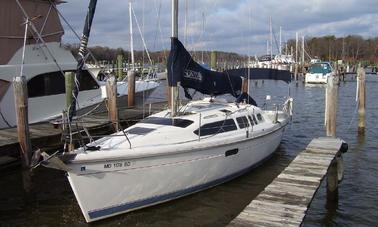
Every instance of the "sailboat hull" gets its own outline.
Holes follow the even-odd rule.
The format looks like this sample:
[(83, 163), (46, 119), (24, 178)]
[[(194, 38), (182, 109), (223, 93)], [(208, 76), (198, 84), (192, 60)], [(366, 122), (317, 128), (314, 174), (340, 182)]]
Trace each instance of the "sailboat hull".
[(241, 175), (270, 157), (279, 145), (284, 131), (284, 125), (273, 132), (254, 138), (249, 138), (222, 146), (216, 145), (206, 148), (193, 150), (183, 146), (185, 150), (174, 153), (143, 157), (124, 158), (113, 161), (99, 160), (95, 162), (70, 164), (72, 171), (68, 171), (68, 179), (87, 222), (90, 222), (138, 209), (174, 199), (220, 184)]

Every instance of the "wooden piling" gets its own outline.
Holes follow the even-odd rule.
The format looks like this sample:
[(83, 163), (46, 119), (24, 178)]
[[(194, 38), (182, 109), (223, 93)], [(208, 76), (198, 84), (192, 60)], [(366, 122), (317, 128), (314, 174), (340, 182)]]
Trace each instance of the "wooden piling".
[(364, 134), (365, 132), (365, 100), (366, 96), (365, 85), (365, 72), (363, 68), (361, 66), (358, 70), (357, 74), (358, 80), (357, 79), (358, 87), (358, 113), (359, 117), (358, 130), (358, 134)]
[(295, 64), (294, 69), (294, 77), (297, 85), (298, 83), (298, 64)]
[[(65, 72), (65, 83), (66, 101), (66, 108), (67, 114), (72, 103), (73, 97), (73, 93), (72, 93), (74, 85), (75, 75), (73, 72)], [(69, 152), (74, 150), (74, 144), (72, 143), (72, 139), (71, 141), (68, 145), (68, 148), (67, 148)]]
[(18, 139), (20, 146), (20, 152), (22, 163), (23, 168), (27, 168), (30, 167), (31, 161), (31, 156), (32, 152), (30, 138), (29, 130), (28, 115), (28, 99), (27, 80), (23, 75), (22, 77), (15, 77), (13, 80), (14, 95), (15, 101), (15, 105), (17, 121), (17, 127)]
[(118, 56), (117, 54), (117, 78), (122, 78), (123, 76), (123, 55), (119, 54)]
[(69, 108), (72, 103), (73, 96), (72, 91), (74, 86), (75, 74), (72, 72), (65, 72), (65, 83), (66, 101), (66, 107), (68, 112), (69, 110)]
[(106, 83), (107, 98), (108, 110), (109, 110), (108, 115), (109, 119), (112, 123), (114, 127), (115, 130), (118, 131), (118, 118), (117, 99), (117, 85), (116, 78), (113, 76), (109, 78)]
[(131, 70), (129, 71), (128, 72), (128, 106), (131, 107), (135, 106), (135, 82), (136, 72)]
[(329, 167), (327, 174), (327, 200), (330, 202), (334, 202), (338, 200), (338, 164), (336, 159), (334, 159)]
[(326, 135), (328, 136), (335, 137), (336, 135), (336, 122), (337, 104), (338, 88), (337, 84), (336, 79), (334, 76), (330, 76), (327, 80), (326, 96), (325, 107), (325, 117)]
[(216, 51), (212, 51), (211, 54), (211, 69), (216, 70), (217, 66), (217, 53)]

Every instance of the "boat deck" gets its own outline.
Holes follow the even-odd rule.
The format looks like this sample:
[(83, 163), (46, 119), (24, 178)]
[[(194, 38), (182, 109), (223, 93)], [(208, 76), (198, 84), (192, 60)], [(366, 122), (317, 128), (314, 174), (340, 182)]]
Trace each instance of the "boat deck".
[[(31, 141), (34, 151), (38, 148), (50, 149), (61, 145), (61, 138), (62, 132), (60, 128), (54, 128), (52, 124), (48, 122), (43, 123), (33, 124), (29, 126)], [(7, 129), (0, 129), (0, 166), (16, 161), (19, 155), (19, 148), (17, 128), (9, 128)], [(149, 105), (135, 107), (133, 108), (127, 108), (119, 109), (119, 121), (125, 125), (130, 125), (149, 115), (151, 113), (157, 112), (167, 107), (167, 102), (159, 102), (151, 104), (151, 110)], [(86, 116), (83, 119), (83, 124), (89, 131), (95, 135), (103, 134), (102, 135), (111, 133), (113, 129), (108, 118), (107, 111)]]
[(300, 226), (304, 218), (313, 198), (323, 179), (329, 170), (332, 163), (336, 161), (336, 157), (341, 151), (343, 144), (341, 139), (326, 137), (320, 137), (312, 140), (305, 150), (300, 153), (273, 182), (264, 189), (229, 225), (230, 227), (249, 226)]

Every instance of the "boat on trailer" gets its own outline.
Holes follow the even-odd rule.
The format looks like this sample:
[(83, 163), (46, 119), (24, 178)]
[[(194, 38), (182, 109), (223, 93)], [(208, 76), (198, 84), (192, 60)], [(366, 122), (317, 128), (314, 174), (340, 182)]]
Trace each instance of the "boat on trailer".
[[(221, 184), (245, 173), (269, 158), (279, 146), (285, 129), (291, 118), (292, 99), (288, 98), (279, 108), (278, 104), (274, 110), (261, 109), (245, 90), (248, 79), (279, 79), (287, 82), (291, 80), (290, 74), (268, 73), (269, 69), (252, 74), (246, 69), (218, 72), (203, 68), (193, 59), (177, 37), (171, 37), (172, 44), (167, 66), (169, 86), (173, 87), (179, 84), (184, 89), (186, 97), (191, 99), (189, 88), (210, 96), (200, 100), (190, 101), (176, 109), (168, 109), (154, 114), (126, 129), (89, 143), (71, 152), (56, 153), (50, 156), (43, 153), (44, 159), (41, 164), (47, 167), (59, 169), (67, 172), (67, 177), (86, 221), (91, 222), (179, 198)], [(231, 102), (218, 96), (229, 94), (233, 98)]]

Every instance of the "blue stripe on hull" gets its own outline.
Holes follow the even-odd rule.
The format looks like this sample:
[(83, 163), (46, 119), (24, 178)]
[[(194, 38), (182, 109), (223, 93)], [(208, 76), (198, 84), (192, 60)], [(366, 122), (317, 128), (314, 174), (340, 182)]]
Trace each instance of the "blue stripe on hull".
[(273, 153), (256, 164), (255, 164), (235, 173), (204, 184), (199, 185), (189, 188), (177, 191), (162, 195), (152, 197), (147, 199), (139, 200), (134, 202), (121, 204), (116, 206), (88, 212), (89, 217), (92, 219), (96, 219), (100, 218), (104, 216), (108, 216), (116, 213), (125, 212), (129, 210), (134, 210), (141, 207), (145, 207), (151, 205), (164, 202), (165, 201), (171, 200), (203, 190), (220, 184), (231, 180), (235, 178), (244, 174), (254, 168), (255, 168), (271, 157)]

